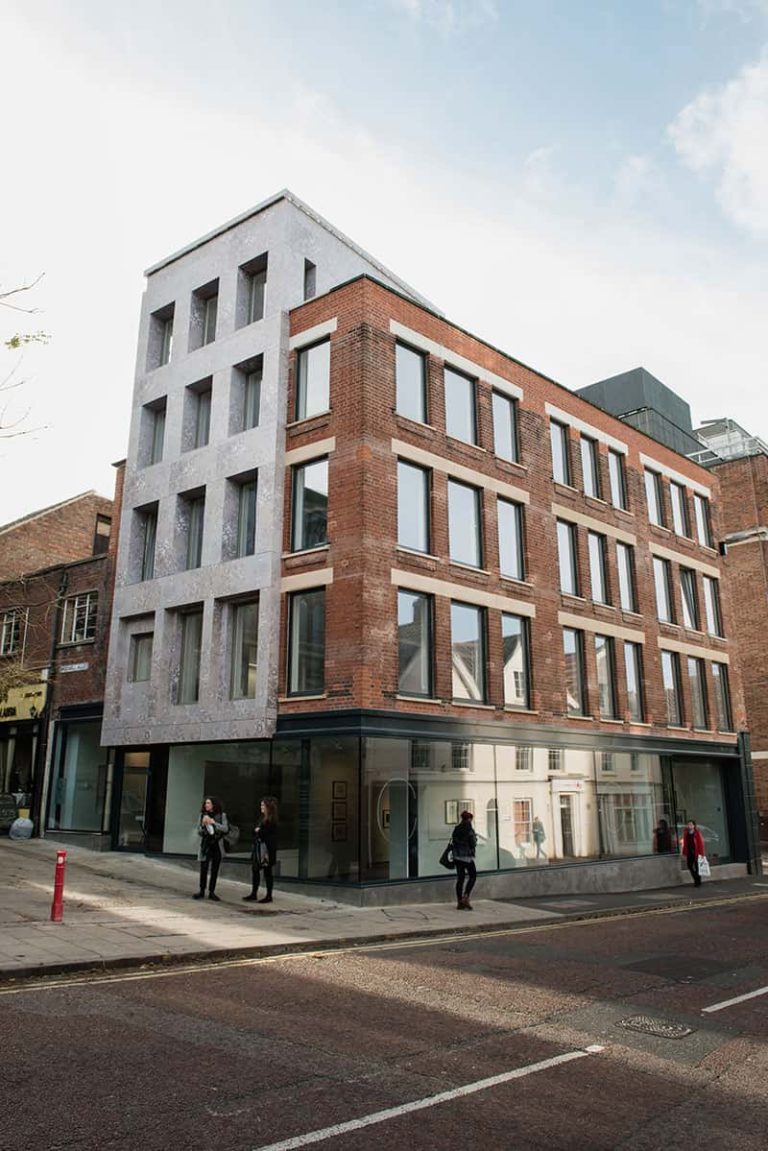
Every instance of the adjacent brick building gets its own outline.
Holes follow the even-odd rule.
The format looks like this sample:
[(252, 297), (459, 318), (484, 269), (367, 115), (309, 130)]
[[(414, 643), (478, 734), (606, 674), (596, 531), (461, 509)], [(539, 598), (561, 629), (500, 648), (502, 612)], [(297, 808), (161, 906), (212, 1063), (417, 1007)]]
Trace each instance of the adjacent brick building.
[(16, 520), (0, 528), (0, 581), (13, 580), (53, 565), (66, 563), (107, 550), (112, 521), (112, 500), (89, 491)]

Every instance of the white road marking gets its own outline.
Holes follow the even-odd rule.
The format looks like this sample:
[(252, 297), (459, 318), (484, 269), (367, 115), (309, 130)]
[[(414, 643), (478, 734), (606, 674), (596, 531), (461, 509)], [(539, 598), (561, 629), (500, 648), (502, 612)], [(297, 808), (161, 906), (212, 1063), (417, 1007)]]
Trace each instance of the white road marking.
[(753, 991), (721, 1002), (702, 1009), (702, 1013), (713, 1013), (763, 995), (768, 994), (768, 985)]
[(598, 1045), (593, 1045), (584, 1049), (563, 1054), (426, 1098), (387, 1109), (343, 1123), (334, 1125), (259, 1148), (255, 1151), (290, 1151), (371, 1126), (414, 1112), (422, 1110), (459, 1098), (463, 1097), (563, 1064), (601, 1052), (604, 1048)]

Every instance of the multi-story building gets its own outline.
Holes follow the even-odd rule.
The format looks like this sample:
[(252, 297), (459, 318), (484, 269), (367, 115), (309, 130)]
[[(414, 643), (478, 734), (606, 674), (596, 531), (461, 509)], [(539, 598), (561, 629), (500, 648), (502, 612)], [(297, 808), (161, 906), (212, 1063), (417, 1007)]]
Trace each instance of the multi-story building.
[(348, 884), (394, 886), (439, 875), (438, 860), (460, 810), (473, 808), (490, 891), (656, 882), (679, 875), (676, 858), (658, 853), (657, 828), (699, 819), (714, 863), (756, 866), (748, 813), (748, 771), (740, 679), (731, 662), (730, 603), (720, 592), (716, 480), (703, 469), (454, 325), (286, 193), (150, 270), (141, 326), (102, 739), (117, 748), (115, 844), (184, 854), (193, 850), (195, 817), (203, 794), (219, 794), (240, 828), (243, 858), (260, 795), (277, 795), (281, 812), (281, 877)]
[[(111, 535), (112, 501), (91, 492), (30, 515), (0, 529), (1, 567), (15, 575), (0, 582), (0, 805), (3, 809), (0, 826), (8, 826), (17, 813), (32, 815), (36, 829), (44, 827), (61, 832), (87, 833), (89, 842), (100, 841), (107, 830), (109, 775), (106, 752), (100, 748), (101, 715), (111, 603), (115, 542)], [(48, 540), (50, 563), (40, 565)]]

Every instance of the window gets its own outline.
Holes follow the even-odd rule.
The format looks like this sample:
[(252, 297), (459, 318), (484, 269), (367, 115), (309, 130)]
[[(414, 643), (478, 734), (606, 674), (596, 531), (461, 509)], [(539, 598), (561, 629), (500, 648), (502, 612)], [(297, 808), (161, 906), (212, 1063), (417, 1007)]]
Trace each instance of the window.
[(398, 648), (399, 670), (398, 691), (403, 694), (426, 697), (432, 696), (432, 673), (433, 651), (432, 629), (433, 611), (431, 596), (405, 590), (398, 590)]
[(680, 678), (679, 658), (676, 652), (661, 650), (662, 681), (665, 695), (668, 725), (681, 727), (683, 719)]
[(609, 448), (608, 455), (609, 477), (611, 497), (611, 502), (614, 507), (625, 510), (627, 509), (627, 494), (624, 459), (623, 455)]
[(674, 619), (672, 600), (671, 566), (669, 561), (659, 557), (653, 556), (653, 569), (657, 608), (657, 618), (661, 621), (673, 623)]
[(324, 692), (325, 626), (325, 589), (311, 590), (290, 595), (289, 625), (288, 693), (292, 695), (318, 694)]
[(111, 520), (108, 516), (97, 514), (96, 518), (95, 529), (93, 544), (93, 555), (98, 555), (106, 553), (109, 548), (109, 544), (111, 533)]
[(144, 409), (145, 417), (143, 428), (145, 443), (144, 462), (148, 465), (152, 465), (161, 461), (163, 456), (166, 415), (166, 399), (165, 398), (150, 405), (146, 405)]
[(709, 634), (717, 636), (723, 636), (718, 580), (703, 575), (702, 579), (704, 594), (706, 629)]
[(594, 602), (607, 604), (609, 600), (608, 595), (606, 566), (606, 539), (603, 535), (589, 531), (588, 536), (588, 544), (590, 563), (591, 596)]
[(663, 507), (663, 493), (661, 477), (658, 473), (645, 469), (644, 476), (649, 522), (658, 526), (665, 526)]
[(683, 623), (685, 627), (699, 631), (700, 625), (695, 571), (681, 567), (680, 576)]
[(328, 458), (323, 458), (293, 468), (293, 514), (291, 547), (293, 551), (300, 551), (327, 544), (328, 482)]
[[(533, 748), (530, 746), (517, 745), (515, 749), (515, 771), (530, 772), (533, 770)], [(530, 816), (526, 815), (522, 821), (525, 825), (530, 825)], [(530, 804), (530, 800), (519, 801), (528, 808)], [(527, 837), (526, 842), (530, 839)]]
[(142, 581), (154, 579), (158, 511), (157, 504), (137, 512), (140, 519), (141, 543), (141, 560), (140, 577)]
[(248, 430), (259, 425), (260, 401), (262, 378), (262, 369), (247, 373), (243, 388), (243, 419), (242, 424), (243, 430)]
[(640, 723), (645, 720), (644, 705), (643, 680), (641, 645), (630, 642), (624, 642), (624, 656), (628, 713), (631, 721)]
[(689, 536), (689, 528), (687, 502), (685, 488), (674, 482), (670, 482), (670, 494), (671, 500), (673, 529), (676, 534), (685, 537)]
[(232, 654), (230, 688), (230, 698), (235, 699), (256, 698), (256, 689), (259, 600), (232, 604)]
[(0, 614), (0, 656), (12, 655), (19, 650), (21, 635), (21, 626), (24, 613), (24, 609), (13, 609)]
[(397, 413), (420, 423), (427, 423), (426, 381), (427, 377), (426, 369), (427, 361), (424, 354), (399, 343), (396, 346), (396, 409)]
[(471, 444), (477, 444), (475, 381), (446, 366), (444, 370), (444, 380), (446, 415), (446, 431), (448, 435)]
[(191, 351), (210, 344), (215, 340), (217, 323), (219, 283), (217, 279), (193, 292), (190, 315), (190, 336), (189, 347)]
[(518, 432), (517, 409), (515, 400), (498, 392), (494, 391), (492, 395), (492, 406), (494, 437), (494, 451), (499, 458), (512, 462), (518, 462)]
[(482, 567), (481, 512), (481, 492), (477, 489), (449, 479), (448, 484), (449, 553), (450, 560), (478, 568)]
[(326, 340), (298, 351), (297, 363), (296, 419), (301, 420), (328, 411), (330, 407), (330, 340)]
[(711, 666), (714, 690), (714, 696), (718, 731), (732, 731), (733, 727), (731, 710), (730, 695), (727, 665), (714, 661)]
[(563, 593), (574, 595), (579, 595), (579, 589), (576, 555), (576, 529), (574, 525), (558, 520), (557, 525), (560, 588)]
[(583, 632), (572, 629), (563, 628), (563, 640), (565, 663), (566, 703), (568, 715), (586, 715), (586, 692), (584, 672), (584, 655)]
[(484, 609), (452, 601), (451, 611), (452, 694), (455, 699), (485, 702), (486, 693), (485, 619)]
[(203, 614), (202, 607), (181, 613), (181, 631), (179, 673), (176, 703), (181, 704), (197, 703), (199, 696)]
[(553, 477), (555, 481), (565, 485), (571, 485), (571, 473), (569, 453), (569, 442), (568, 431), (566, 427), (554, 421), (550, 421), (550, 436), (553, 472)]
[(616, 762), (614, 754), (608, 751), (598, 751), (594, 753), (595, 755), (595, 763), (601, 774), (615, 774), (616, 770)]
[(691, 702), (693, 726), (696, 729), (706, 729), (708, 725), (708, 716), (704, 661), (697, 658), (689, 657), (687, 661), (689, 686)]
[(182, 502), (184, 506), (183, 515), (186, 521), (186, 546), (185, 567), (187, 571), (201, 567), (202, 559), (203, 534), (205, 506), (205, 493), (198, 493), (184, 498)]
[[(472, 767), (471, 758), (472, 744), (464, 742), (453, 742), (451, 745), (451, 769), (453, 772), (466, 771), (471, 771)], [(470, 802), (469, 809), (474, 810)]]
[(499, 498), (497, 502), (497, 513), (500, 569), (502, 575), (518, 580), (525, 579), (523, 548), (523, 510), (521, 505)]
[(129, 682), (145, 682), (151, 679), (151, 667), (153, 647), (153, 632), (133, 634), (130, 639), (130, 648), (128, 678)]
[(315, 297), (316, 293), (316, 265), (308, 259), (304, 260), (303, 299), (306, 301)]
[(258, 355), (241, 362), (233, 367), (231, 379), (228, 434), (232, 436), (259, 426), (263, 370), (263, 356)]
[(237, 298), (237, 310), (236, 327), (241, 328), (264, 318), (265, 310), (268, 257), (266, 252), (239, 267)]
[(429, 513), (430, 493), (430, 472), (399, 459), (398, 467), (398, 545), (428, 554), (430, 546), (430, 517)]
[(564, 754), (562, 749), (556, 748), (550, 748), (548, 751), (548, 772), (553, 773), (564, 770)]
[(712, 547), (712, 543), (711, 524), (709, 502), (707, 498), (694, 492), (693, 498), (697, 537), (698, 542), (703, 546)]
[(583, 490), (585, 495), (595, 498), (601, 498), (601, 490), (598, 446), (596, 441), (581, 435), (580, 442), (580, 448), (582, 468)]
[(67, 644), (80, 643), (90, 641), (95, 638), (98, 603), (98, 592), (89, 592), (68, 597), (64, 601), (64, 606), (61, 636), (61, 644)]
[(147, 371), (152, 370), (170, 362), (172, 351), (174, 315), (174, 304), (170, 304), (151, 314), (150, 318), (147, 363)]
[(193, 439), (193, 448), (205, 447), (209, 443), (212, 395), (212, 387), (209, 383), (193, 393), (194, 428)]
[(238, 483), (238, 503), (237, 526), (236, 557), (239, 558), (255, 554), (256, 517), (257, 511), (257, 479), (253, 477)]
[(616, 550), (620, 600), (621, 609), (632, 612), (637, 612), (637, 603), (635, 587), (634, 550), (632, 546), (617, 541)]
[(529, 643), (528, 620), (524, 617), (503, 613), (501, 618), (504, 667), (504, 704), (509, 708), (530, 709), (529, 675)]
[(615, 719), (617, 715), (615, 684), (615, 656), (613, 638), (601, 635), (595, 635), (595, 649), (597, 672), (598, 702), (600, 719)]

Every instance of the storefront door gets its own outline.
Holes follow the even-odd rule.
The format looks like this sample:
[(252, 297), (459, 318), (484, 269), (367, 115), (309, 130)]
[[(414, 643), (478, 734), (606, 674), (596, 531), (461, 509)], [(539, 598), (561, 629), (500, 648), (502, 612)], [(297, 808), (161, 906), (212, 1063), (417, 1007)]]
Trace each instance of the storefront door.
[(141, 850), (145, 847), (147, 836), (147, 805), (149, 790), (149, 753), (140, 753), (126, 753), (123, 769), (117, 838), (117, 847), (122, 848)]

